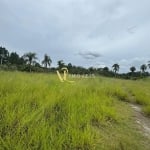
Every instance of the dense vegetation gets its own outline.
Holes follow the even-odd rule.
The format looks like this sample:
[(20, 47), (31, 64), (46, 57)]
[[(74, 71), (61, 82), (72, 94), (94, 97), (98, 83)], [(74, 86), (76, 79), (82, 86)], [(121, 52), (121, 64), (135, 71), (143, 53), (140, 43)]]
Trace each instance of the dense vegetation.
[(56, 75), (13, 72), (5, 72), (1, 71), (0, 76), (0, 149), (4, 150), (62, 150), (130, 150), (149, 150), (150, 144), (148, 139), (139, 132), (132, 116), (132, 111), (127, 102), (128, 101), (141, 104), (143, 105), (143, 110), (145, 114), (150, 115), (150, 93), (149, 95), (150, 87), (150, 81), (148, 78), (136, 81), (128, 81), (124, 80), (99, 77), (94, 78), (74, 79), (75, 83), (72, 84), (68, 83), (60, 83)]
[(92, 74), (101, 75), (109, 77), (113, 77), (114, 76), (119, 78), (132, 79), (142, 78), (150, 75), (149, 74), (149, 73), (145, 71), (149, 68), (150, 68), (150, 62), (147, 62), (147, 64), (141, 64), (140, 70), (138, 71), (135, 70), (137, 69), (133, 66), (129, 68), (130, 72), (122, 74), (119, 74), (119, 70), (120, 68), (119, 64), (112, 64), (112, 68), (105, 67), (103, 68), (97, 68), (93, 67), (85, 68), (81, 66), (77, 66), (70, 64), (72, 63), (65, 64), (63, 60), (59, 60), (57, 64), (58, 64), (58, 67), (48, 68), (51, 66), (52, 62), (51, 58), (46, 53), (41, 63), (37, 62), (37, 58), (36, 53), (32, 53), (32, 52), (27, 53), (22, 56), (19, 56), (16, 52), (12, 52), (10, 53), (6, 48), (2, 47), (0, 47), (0, 70), (15, 70), (33, 72), (56, 72), (57, 69), (61, 69), (62, 67), (66, 67), (68, 68), (70, 73), (73, 74)]

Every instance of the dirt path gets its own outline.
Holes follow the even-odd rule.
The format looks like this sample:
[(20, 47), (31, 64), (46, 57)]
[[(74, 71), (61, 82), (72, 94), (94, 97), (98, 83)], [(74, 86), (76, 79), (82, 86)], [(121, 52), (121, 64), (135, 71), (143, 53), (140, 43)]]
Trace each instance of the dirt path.
[(142, 114), (142, 109), (140, 105), (134, 104), (130, 104), (131, 108), (134, 110), (134, 114), (133, 117), (134, 117), (139, 129), (143, 135), (149, 138), (150, 140), (150, 118), (144, 116), (143, 112)]

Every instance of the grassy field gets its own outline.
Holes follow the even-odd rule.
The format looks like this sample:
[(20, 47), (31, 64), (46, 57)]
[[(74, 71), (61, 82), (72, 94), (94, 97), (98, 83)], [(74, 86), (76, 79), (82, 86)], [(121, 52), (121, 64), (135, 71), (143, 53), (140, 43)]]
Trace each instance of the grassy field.
[(137, 81), (131, 81), (99, 77), (84, 79), (74, 79), (76, 83), (60, 83), (56, 75), (12, 72), (0, 72), (0, 150), (149, 150), (150, 144), (149, 140), (139, 132), (133, 118), (133, 110), (129, 106), (128, 102), (141, 104), (146, 115), (150, 116), (150, 79), (145, 79)]

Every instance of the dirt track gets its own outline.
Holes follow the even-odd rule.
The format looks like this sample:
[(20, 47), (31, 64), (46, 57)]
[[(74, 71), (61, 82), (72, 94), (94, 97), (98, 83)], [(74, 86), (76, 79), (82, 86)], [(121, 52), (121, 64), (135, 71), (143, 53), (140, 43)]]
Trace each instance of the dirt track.
[(134, 114), (133, 117), (134, 117), (139, 129), (143, 135), (149, 138), (150, 138), (150, 118), (149, 118), (143, 115), (145, 114), (142, 113), (142, 109), (140, 105), (134, 104), (130, 104), (131, 108), (134, 110)]

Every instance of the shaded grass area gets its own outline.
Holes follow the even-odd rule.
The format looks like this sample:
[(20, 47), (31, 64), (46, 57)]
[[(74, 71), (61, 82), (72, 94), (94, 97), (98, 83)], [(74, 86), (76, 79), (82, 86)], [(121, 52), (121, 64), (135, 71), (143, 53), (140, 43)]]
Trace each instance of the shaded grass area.
[[(43, 74), (33, 74), (13, 72), (0, 72), (0, 145), (0, 149), (27, 150), (97, 150), (101, 149), (104, 150), (125, 150), (123, 149), (132, 150), (134, 149), (139, 150), (148, 150), (150, 145), (147, 141), (136, 129), (131, 116), (131, 111), (127, 104), (119, 100), (126, 100), (129, 98), (128, 93), (122, 88), (122, 84), (129, 88), (129, 90), (133, 90), (134, 83), (128, 82), (124, 83), (124, 81), (120, 80), (102, 78), (86, 79), (76, 79), (75, 84), (65, 83), (60, 83), (55, 75)], [(144, 84), (148, 84), (144, 81), (140, 81)], [(142, 84), (137, 81), (137, 84)], [(136, 96), (136, 89), (135, 94)]]

